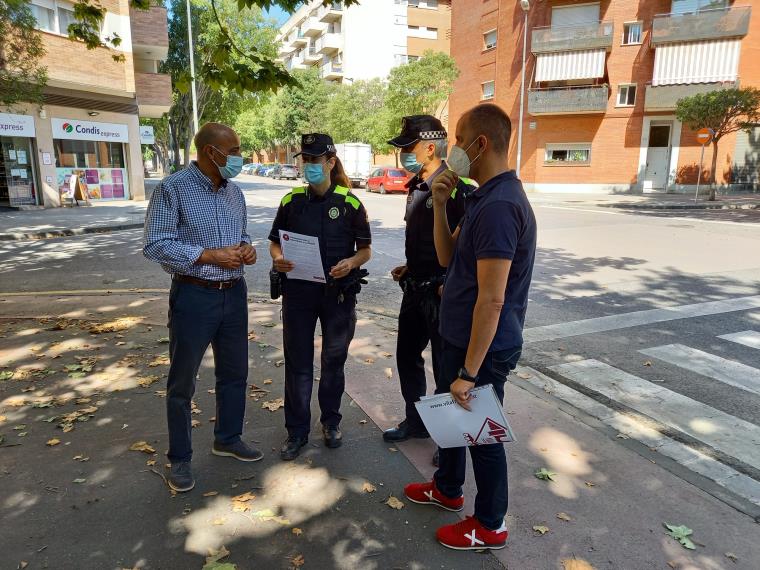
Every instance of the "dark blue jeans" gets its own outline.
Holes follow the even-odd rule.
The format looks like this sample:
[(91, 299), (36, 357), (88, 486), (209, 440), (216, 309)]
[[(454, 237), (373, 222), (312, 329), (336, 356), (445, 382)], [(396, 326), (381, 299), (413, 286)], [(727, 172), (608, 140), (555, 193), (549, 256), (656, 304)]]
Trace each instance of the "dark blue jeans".
[(314, 381), (314, 338), (317, 318), (320, 322), (322, 333), (321, 368), (318, 386), (318, 397), (321, 413), (321, 422), (324, 426), (338, 427), (342, 418), (340, 406), (345, 384), (344, 366), (347, 359), (349, 345), (354, 335), (356, 320), (355, 308), (356, 296), (347, 294), (342, 301), (333, 293), (325, 293), (325, 285), (297, 280), (284, 282), (283, 293), (283, 333), (285, 360), (285, 416), (288, 435), (296, 437), (307, 437), (310, 431), (311, 423), (310, 403)]
[[(508, 508), (508, 490), (506, 454), (503, 443), (473, 446), (469, 447), (477, 489), (474, 510), (474, 517), (487, 528), (494, 530), (501, 527)], [(434, 476), (435, 483), (440, 492), (447, 497), (454, 498), (461, 496), (465, 479), (466, 463), (466, 447), (440, 449), (439, 467)], [(501, 351), (489, 352), (486, 356), (479, 372), (477, 386), (492, 384), (499, 399), (503, 404), (504, 387), (508, 374), (515, 368), (521, 354), (521, 347)], [(442, 393), (448, 391), (451, 383), (457, 379), (459, 370), (464, 364), (467, 351), (444, 341), (439, 378), (444, 385), (439, 385), (437, 391)]]
[(427, 385), (424, 359), (422, 354), (429, 343), (431, 345), (432, 365), (435, 378), (439, 373), (442, 341), (439, 331), (439, 322), (434, 310), (441, 303), (436, 293), (424, 293), (406, 292), (403, 297), (398, 320), (397, 353), (397, 363), (401, 392), (405, 401), (406, 419), (411, 430), (420, 431), (425, 429), (414, 402), (427, 394)]
[(209, 345), (213, 347), (216, 384), (216, 406), (215, 439), (218, 443), (228, 445), (238, 441), (242, 433), (245, 409), (248, 366), (248, 322), (247, 287), (243, 278), (236, 285), (227, 290), (216, 290), (188, 283), (172, 282), (169, 300), (169, 342), (170, 364), (167, 388), (167, 413), (170, 443), (168, 458), (172, 463), (190, 461), (192, 457), (191, 430), (191, 401), (195, 391), (197, 374), (203, 357)]

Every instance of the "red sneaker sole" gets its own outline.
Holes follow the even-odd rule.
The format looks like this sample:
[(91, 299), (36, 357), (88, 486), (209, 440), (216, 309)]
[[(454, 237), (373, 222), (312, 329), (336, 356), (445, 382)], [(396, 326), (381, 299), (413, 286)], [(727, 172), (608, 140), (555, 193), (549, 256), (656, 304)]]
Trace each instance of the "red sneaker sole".
[(502, 549), (506, 547), (506, 542), (500, 545), (492, 545), (472, 546), (468, 546), (460, 547), (447, 544), (439, 540), (439, 544), (450, 549), (459, 550), (488, 550), (486, 549), (495, 550)]
[(405, 494), (406, 498), (412, 502), (422, 505), (431, 505), (436, 506), (445, 510), (452, 512), (459, 512), (464, 509), (464, 505), (458, 508), (454, 508), (448, 507), (439, 502), (433, 500), (423, 501), (419, 501), (412, 498)]

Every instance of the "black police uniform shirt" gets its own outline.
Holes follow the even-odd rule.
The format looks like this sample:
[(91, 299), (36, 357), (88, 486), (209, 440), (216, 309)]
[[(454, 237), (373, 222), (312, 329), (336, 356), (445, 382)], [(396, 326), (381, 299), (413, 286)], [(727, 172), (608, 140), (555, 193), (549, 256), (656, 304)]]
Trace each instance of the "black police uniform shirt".
[[(417, 174), (407, 183), (408, 193), (406, 210), (404, 219), (406, 223), (405, 244), (405, 252), (408, 271), (411, 278), (424, 279), (442, 276), (447, 272), (438, 262), (434, 241), (434, 220), (432, 190), (429, 186), (436, 177), (447, 169), (447, 165), (443, 162), (438, 169), (424, 180)], [(452, 232), (457, 228), (465, 213), (465, 196), (475, 188), (460, 180), (447, 203), (447, 219)]]
[[(279, 207), (268, 240), (280, 244), (279, 230), (290, 231), (320, 237), (320, 251), (325, 272), (329, 272), (331, 267), (343, 259), (352, 256), (356, 250), (371, 246), (371, 232), (367, 212), (363, 204), (350, 192), (342, 199), (334, 192), (336, 188), (333, 184), (323, 196), (313, 193), (310, 187), (296, 188), (284, 197)], [(331, 237), (338, 234), (350, 236), (350, 243), (340, 244), (331, 248), (335, 238), (325, 239), (321, 234)], [(294, 211), (294, 208), (303, 210), (302, 212)], [(335, 228), (340, 228), (341, 232), (336, 232)]]

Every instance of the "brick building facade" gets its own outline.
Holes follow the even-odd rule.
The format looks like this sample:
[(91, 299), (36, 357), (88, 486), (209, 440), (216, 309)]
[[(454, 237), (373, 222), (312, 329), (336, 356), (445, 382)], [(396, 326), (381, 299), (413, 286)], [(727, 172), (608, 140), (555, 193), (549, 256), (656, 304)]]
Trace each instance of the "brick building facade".
[[(525, 30), (525, 13), (519, 0), (485, 0), (453, 3), (451, 53), (462, 70), (450, 101), (451, 130), (463, 112), (482, 101), (492, 101), (506, 110), (514, 123), (509, 165), (516, 167), (523, 41), (527, 31), (527, 46), (521, 175), (527, 189), (538, 191), (592, 192), (671, 192), (694, 191), (701, 149), (694, 135), (674, 117), (677, 99), (701, 91), (737, 86), (760, 86), (760, 12), (748, 2), (729, 2), (725, 0), (529, 0)], [(751, 131), (727, 136), (719, 142), (718, 182), (727, 190), (757, 189), (760, 160), (760, 125)], [(712, 149), (707, 149), (703, 174), (708, 176)]]
[[(169, 110), (171, 102), (171, 78), (158, 72), (158, 65), (169, 53), (166, 8), (154, 6), (147, 11), (131, 10), (128, 0), (100, 0), (106, 13), (101, 34), (105, 38), (117, 33), (123, 42), (114, 50), (102, 48), (89, 50), (80, 42), (67, 38), (67, 27), (74, 22), (73, 4), (64, 0), (32, 0), (29, 4), (36, 19), (46, 50), (42, 65), (46, 67), (48, 78), (41, 107), (29, 105), (0, 112), (0, 205), (19, 207), (36, 206), (54, 207), (83, 194), (92, 200), (144, 199), (143, 167), (139, 117), (159, 117)], [(113, 54), (123, 55), (123, 61), (114, 61)]]

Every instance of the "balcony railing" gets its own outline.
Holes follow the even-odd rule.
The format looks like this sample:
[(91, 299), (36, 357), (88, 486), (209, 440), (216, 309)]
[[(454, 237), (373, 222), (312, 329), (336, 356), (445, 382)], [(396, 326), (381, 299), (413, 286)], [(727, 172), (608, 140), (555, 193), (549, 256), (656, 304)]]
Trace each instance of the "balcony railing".
[(528, 112), (533, 115), (550, 114), (569, 114), (604, 113), (607, 108), (610, 88), (606, 85), (592, 85), (588, 86), (562, 88), (530, 89), (528, 95)]
[(328, 79), (337, 79), (342, 77), (343, 73), (342, 64), (330, 61), (321, 67), (322, 77)]
[(662, 85), (655, 86), (646, 84), (645, 111), (670, 111), (675, 110), (678, 101), (683, 98), (698, 94), (706, 93), (724, 89), (739, 87), (739, 81), (734, 82), (716, 83), (686, 84)]
[(342, 35), (335, 33), (328, 33), (318, 39), (315, 43), (316, 50), (321, 53), (328, 54), (342, 49), (343, 45)]
[(722, 39), (727, 38), (739, 38), (747, 35), (751, 16), (751, 6), (738, 6), (722, 9), (701, 10), (693, 13), (679, 14), (666, 14), (654, 16), (651, 42), (654, 46), (667, 43)]
[(609, 21), (604, 21), (577, 25), (552, 27), (537, 27), (532, 30), (531, 50), (533, 54), (556, 52), (603, 48), (610, 50), (612, 46), (614, 31), (614, 24)]
[(336, 2), (323, 6), (319, 10), (317, 16), (321, 21), (326, 22), (334, 21), (342, 17), (343, 7), (341, 3), (334, 3)]
[(327, 28), (327, 24), (322, 23), (318, 19), (314, 17), (309, 17), (304, 23), (301, 28), (302, 32), (305, 36), (317, 37), (324, 33)]

